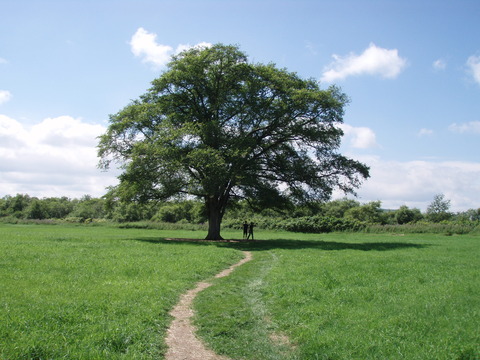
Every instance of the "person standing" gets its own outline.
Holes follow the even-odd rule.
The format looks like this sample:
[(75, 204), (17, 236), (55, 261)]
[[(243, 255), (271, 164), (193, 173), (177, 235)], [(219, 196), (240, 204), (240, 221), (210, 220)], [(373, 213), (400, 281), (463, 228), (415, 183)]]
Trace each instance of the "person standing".
[(255, 225), (254, 224), (252, 221), (248, 227), (248, 233), (247, 240), (250, 239), (250, 235), (253, 241), (254, 239), (254, 234), (253, 230)]
[(243, 239), (246, 239), (248, 235), (248, 230), (249, 226), (246, 220), (245, 220), (243, 224)]

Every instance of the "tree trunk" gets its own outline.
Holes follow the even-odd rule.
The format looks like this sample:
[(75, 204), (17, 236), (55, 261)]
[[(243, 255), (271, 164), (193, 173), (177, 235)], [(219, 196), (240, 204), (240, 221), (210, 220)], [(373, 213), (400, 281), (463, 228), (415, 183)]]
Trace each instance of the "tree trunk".
[(208, 233), (205, 239), (208, 240), (223, 240), (220, 234), (221, 223), (223, 216), (224, 211), (219, 201), (213, 197), (206, 200), (206, 205), (208, 216)]

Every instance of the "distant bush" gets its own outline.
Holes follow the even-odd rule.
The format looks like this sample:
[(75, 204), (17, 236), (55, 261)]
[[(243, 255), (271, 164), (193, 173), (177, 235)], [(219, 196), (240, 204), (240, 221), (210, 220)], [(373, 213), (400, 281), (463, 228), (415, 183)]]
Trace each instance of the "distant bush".
[(116, 226), (123, 229), (141, 229), (164, 230), (193, 230), (191, 231), (200, 230), (207, 230), (207, 225), (203, 224), (196, 224), (186, 223), (182, 221), (177, 223), (160, 222), (146, 221), (140, 222), (132, 222), (118, 223)]
[[(258, 229), (273, 230), (282, 230), (295, 232), (312, 233), (318, 233), (333, 232), (337, 231), (341, 232), (346, 231), (359, 231), (364, 229), (366, 225), (362, 222), (354, 219), (339, 218), (324, 216), (309, 216), (293, 218), (276, 218), (256, 216), (252, 219), (247, 219), (248, 222), (253, 221)], [(240, 219), (225, 219), (222, 224), (223, 229), (224, 228), (240, 229), (244, 220)]]
[(352, 231), (359, 231), (365, 228), (365, 223), (354, 219), (346, 218), (325, 217), (317, 216), (310, 217), (302, 217), (289, 220), (285, 222), (284, 229), (288, 231), (310, 233), (318, 233)]
[(0, 221), (1, 223), (10, 224), (16, 224), (20, 221), (21, 221), (20, 219), (14, 216), (10, 215), (8, 216), (6, 216), (0, 217)]
[(259, 229), (270, 230), (285, 230), (285, 219), (278, 217), (273, 217), (257, 216), (259, 215), (249, 218), (250, 217), (239, 218), (227, 218), (222, 221), (222, 228), (227, 229), (241, 229), (245, 220), (249, 222), (254, 222), (255, 226)]
[[(267, 208), (254, 210), (247, 201), (241, 201), (231, 205), (222, 221), (222, 228), (240, 230), (244, 221), (254, 222), (257, 229), (276, 230), (310, 233), (343, 232), (363, 232), (380, 233), (384, 232), (401, 233), (424, 233), (455, 234), (480, 233), (480, 208), (472, 209), (454, 214), (448, 211), (449, 202), (441, 194), (436, 196), (425, 216), (417, 207), (411, 209), (404, 205), (396, 210), (382, 210), (380, 201), (374, 201), (362, 205), (358, 201), (347, 199), (335, 200), (325, 203), (315, 203), (293, 206), (288, 210), (278, 211)], [(123, 228), (182, 229), (206, 229), (207, 220), (203, 202), (195, 200), (151, 201), (146, 203), (132, 202), (122, 202), (113, 196), (96, 198), (86, 195), (79, 199), (71, 199), (66, 197), (41, 199), (24, 194), (0, 197), (0, 223), (49, 224), (64, 223), (82, 225), (99, 225), (112, 222), (121, 223)]]
[(11, 224), (32, 224), (55, 225), (59, 223), (59, 221), (55, 219), (25, 219), (17, 218), (13, 216), (8, 216), (4, 217), (0, 217), (0, 223)]
[(68, 223), (82, 223), (84, 218), (80, 217), (71, 216), (64, 219), (64, 221)]
[(446, 234), (450, 235), (455, 234), (480, 233), (480, 221), (464, 221), (460, 222), (450, 221), (443, 221), (438, 223), (434, 223), (425, 221), (421, 221), (416, 223), (411, 223), (399, 225), (370, 225), (366, 227), (364, 231), (370, 233), (381, 233), (385, 232), (396, 233), (423, 233)]

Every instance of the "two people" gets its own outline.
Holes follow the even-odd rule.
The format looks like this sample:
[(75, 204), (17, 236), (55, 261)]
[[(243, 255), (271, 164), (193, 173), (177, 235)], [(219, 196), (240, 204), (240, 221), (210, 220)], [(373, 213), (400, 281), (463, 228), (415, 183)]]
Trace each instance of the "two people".
[(249, 225), (246, 219), (243, 224), (243, 239), (250, 239), (250, 235), (252, 239), (253, 241), (254, 239), (253, 229), (255, 225), (252, 221)]

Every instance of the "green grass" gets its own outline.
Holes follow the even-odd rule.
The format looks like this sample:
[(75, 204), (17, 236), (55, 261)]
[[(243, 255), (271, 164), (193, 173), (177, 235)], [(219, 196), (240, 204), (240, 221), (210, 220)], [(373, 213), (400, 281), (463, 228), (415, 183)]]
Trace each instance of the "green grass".
[[(241, 254), (236, 250), (203, 243), (199, 244), (166, 242), (161, 239), (172, 234), (150, 230), (129, 230), (101, 227), (0, 225), (0, 359), (161, 359), (165, 350), (165, 332), (171, 319), (168, 312), (178, 300), (179, 295), (199, 281), (211, 276), (241, 258)], [(197, 237), (201, 234), (189, 232), (175, 232), (176, 237)]]
[[(280, 233), (260, 233), (264, 241), (249, 246), (254, 253), (254, 261), (246, 264), (227, 278), (218, 280), (218, 286), (211, 287), (200, 294), (195, 303), (198, 311), (196, 321), (202, 335), (216, 351), (238, 359), (480, 359), (480, 236), (411, 235), (399, 236), (384, 234), (337, 234), (315, 235)], [(282, 334), (288, 336), (289, 341), (283, 340)]]
[[(390, 234), (298, 234), (282, 232), (257, 232), (257, 243), (180, 243), (165, 241), (165, 237), (203, 238), (206, 232), (138, 229), (122, 229), (104, 226), (28, 225), (0, 225), (0, 359), (162, 359), (165, 351), (165, 334), (171, 319), (168, 313), (183, 292), (239, 260), (242, 249), (253, 251), (254, 259), (234, 271), (229, 277), (213, 280), (215, 285), (200, 293), (195, 302), (196, 320), (201, 335), (216, 351), (237, 359), (273, 360), (294, 359), (480, 359), (480, 237), (476, 235), (449, 236), (428, 234), (397, 236)], [(224, 238), (239, 238), (240, 231), (226, 232)]]

